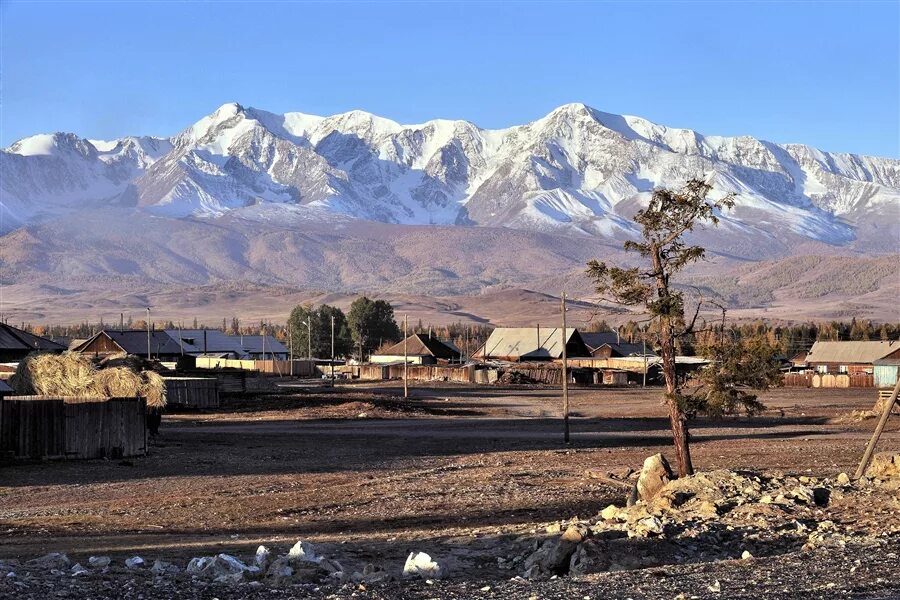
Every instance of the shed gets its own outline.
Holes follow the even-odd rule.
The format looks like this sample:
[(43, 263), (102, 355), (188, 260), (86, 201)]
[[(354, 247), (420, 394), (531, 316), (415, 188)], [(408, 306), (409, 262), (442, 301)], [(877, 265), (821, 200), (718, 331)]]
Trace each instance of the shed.
[(435, 364), (440, 361), (457, 362), (461, 361), (461, 352), (453, 345), (426, 334), (417, 333), (410, 335), (405, 341), (407, 350), (404, 354), (404, 340), (384, 350), (374, 353), (370, 358), (371, 363), (386, 363), (403, 362), (405, 355), (409, 364)]
[(485, 360), (518, 361), (548, 361), (561, 358), (564, 338), (567, 356), (587, 356), (589, 351), (576, 328), (567, 328), (564, 337), (561, 328), (525, 327), (521, 328), (498, 328), (494, 329), (485, 344), (474, 353), (473, 357)]
[(874, 385), (878, 388), (893, 388), (896, 384), (898, 376), (898, 372), (900, 372), (900, 358), (886, 358), (874, 361), (873, 365), (874, 379)]

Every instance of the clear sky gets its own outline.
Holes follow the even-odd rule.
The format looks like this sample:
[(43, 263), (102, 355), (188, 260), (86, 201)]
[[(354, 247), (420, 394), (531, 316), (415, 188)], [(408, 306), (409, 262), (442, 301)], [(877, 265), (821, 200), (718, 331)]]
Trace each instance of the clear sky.
[(0, 0), (0, 145), (31, 134), (62, 130), (93, 138), (111, 138), (129, 134), (171, 135), (231, 100), (275, 112), (297, 111), (325, 115), (359, 108), (408, 124), (435, 118), (464, 118), (484, 127), (502, 127), (534, 120), (565, 102), (582, 102), (606, 112), (638, 115), (669, 126), (688, 127), (707, 134), (750, 135), (777, 142), (803, 142), (823, 149), (900, 157), (900, 2), (628, 2), (468, 2), (322, 3), (28, 2)]

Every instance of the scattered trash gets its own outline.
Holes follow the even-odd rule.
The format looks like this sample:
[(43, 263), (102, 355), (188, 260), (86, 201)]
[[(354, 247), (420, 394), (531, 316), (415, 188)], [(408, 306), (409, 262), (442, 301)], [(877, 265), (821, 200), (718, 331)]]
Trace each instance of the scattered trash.
[(413, 577), (418, 576), (424, 579), (429, 578), (440, 578), (442, 575), (442, 569), (438, 563), (432, 560), (431, 556), (422, 552), (417, 553), (411, 552), (407, 559), (403, 569), (403, 577)]

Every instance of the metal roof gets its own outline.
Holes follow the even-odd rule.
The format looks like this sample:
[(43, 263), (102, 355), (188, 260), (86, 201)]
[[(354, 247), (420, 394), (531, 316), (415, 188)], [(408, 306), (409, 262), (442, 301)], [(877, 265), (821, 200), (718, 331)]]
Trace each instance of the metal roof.
[[(452, 360), (459, 359), (460, 353), (455, 347), (427, 334), (416, 333), (411, 335), (407, 339), (407, 354), (411, 356), (434, 356), (435, 358)], [(404, 342), (402, 341), (382, 351), (375, 353), (378, 356), (403, 356), (404, 352)]]
[[(524, 327), (522, 328), (495, 328), (483, 347), (476, 352), (476, 356), (487, 358), (549, 359), (562, 357), (562, 333), (561, 328), (540, 327)], [(583, 345), (583, 342), (576, 328), (566, 328), (566, 343), (576, 342)]]
[(875, 360), (883, 358), (900, 349), (900, 342), (894, 341), (817, 341), (813, 345), (806, 359), (808, 363), (870, 364)]
[[(578, 332), (584, 342), (592, 352), (603, 346), (609, 346), (617, 353), (622, 356), (643, 356), (645, 350), (643, 344), (622, 341), (616, 332)], [(645, 353), (649, 356), (656, 356), (655, 352), (648, 346)]]
[(249, 354), (263, 354), (263, 337), (265, 337), (265, 354), (287, 354), (288, 350), (284, 345), (271, 335), (264, 336), (256, 335), (228, 335), (219, 330), (187, 329), (170, 329), (165, 331), (174, 341), (184, 348), (184, 353), (194, 355), (205, 353), (232, 353), (241, 358)]
[(62, 345), (45, 338), (38, 336), (32, 334), (4, 323), (0, 323), (0, 349), (5, 350), (19, 350), (62, 351), (67, 349)]

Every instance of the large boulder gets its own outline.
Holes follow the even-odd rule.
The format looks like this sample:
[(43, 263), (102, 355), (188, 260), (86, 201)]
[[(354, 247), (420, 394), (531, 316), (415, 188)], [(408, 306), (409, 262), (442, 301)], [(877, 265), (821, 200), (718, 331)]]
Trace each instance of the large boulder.
[(639, 476), (628, 500), (629, 507), (638, 502), (649, 502), (671, 481), (675, 478), (671, 468), (669, 464), (662, 454), (657, 453), (645, 459)]

